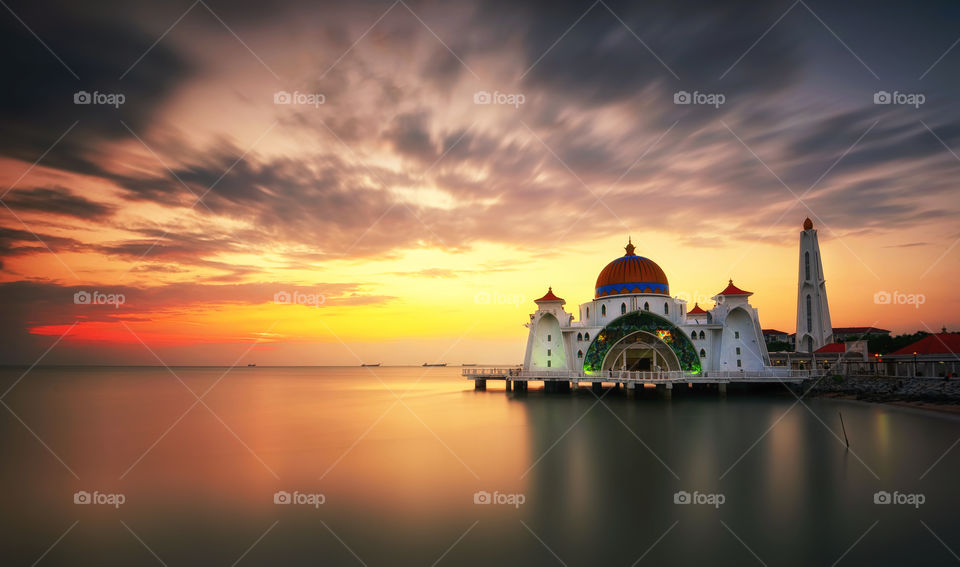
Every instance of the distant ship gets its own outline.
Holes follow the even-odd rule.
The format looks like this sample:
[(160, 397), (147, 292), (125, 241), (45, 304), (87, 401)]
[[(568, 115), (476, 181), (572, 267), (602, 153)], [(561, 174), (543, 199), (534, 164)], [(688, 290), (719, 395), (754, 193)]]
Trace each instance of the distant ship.
[(377, 367), (381, 366), (381, 363), (377, 362), (379, 363), (363, 363), (362, 362), (361, 367)]
[(461, 366), (466, 367), (470, 367), (477, 366), (477, 364), (475, 363), (462, 363)]
[(255, 363), (251, 363), (246, 366), (250, 367), (256, 367), (256, 364)]
[(445, 363), (423, 363), (422, 367), (444, 367), (448, 365)]

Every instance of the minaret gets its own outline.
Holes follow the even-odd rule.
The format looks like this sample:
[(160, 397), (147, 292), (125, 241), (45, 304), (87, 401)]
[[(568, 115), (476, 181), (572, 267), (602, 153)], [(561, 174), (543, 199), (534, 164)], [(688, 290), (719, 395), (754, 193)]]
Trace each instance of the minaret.
[(833, 341), (833, 336), (817, 233), (808, 217), (803, 224), (803, 230), (800, 234), (797, 313), (796, 328), (796, 352), (812, 352)]

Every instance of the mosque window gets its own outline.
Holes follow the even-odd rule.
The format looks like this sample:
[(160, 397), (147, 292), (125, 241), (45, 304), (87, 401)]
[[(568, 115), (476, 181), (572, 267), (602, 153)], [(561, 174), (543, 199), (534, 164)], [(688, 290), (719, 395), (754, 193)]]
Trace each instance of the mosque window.
[(665, 315), (669, 315), (669, 306), (667, 302), (665, 302), (664, 305), (664, 313)]
[(704, 349), (701, 349), (699, 355), (701, 358), (705, 358), (706, 354)]
[(586, 318), (589, 319), (590, 315), (590, 311), (588, 306), (586, 309)]
[(547, 342), (551, 342), (552, 340), (552, 335), (548, 334), (547, 337)]
[(804, 260), (805, 262), (805, 279), (810, 280), (811, 273), (810, 268), (810, 252), (805, 252)]
[(811, 296), (808, 294), (806, 297), (807, 326), (807, 332), (812, 332), (812, 303)]
[(626, 312), (626, 306), (624, 302), (623, 304), (622, 302), (620, 312), (621, 310), (621, 315), (624, 315)]
[(704, 331), (700, 331), (699, 336), (700, 339), (705, 339), (705, 335)]
[(550, 360), (548, 360), (547, 363), (547, 367), (551, 367), (552, 365)]
[(742, 367), (742, 361), (739, 359), (737, 359), (737, 368)]
[(551, 349), (547, 349), (547, 355), (550, 356), (552, 355), (552, 351)]
[(741, 354), (741, 349), (740, 347), (736, 347), (736, 354), (739, 355)]
[(650, 311), (649, 310), (649, 304), (650, 303), (646, 302), (644, 304), (644, 310)]
[(696, 340), (697, 338), (697, 333), (696, 331), (692, 331), (691, 334), (691, 339)]
[(582, 333), (578, 333), (577, 338), (577, 340), (578, 342), (583, 340), (583, 336)]
[(601, 316), (604, 317), (606, 316), (606, 307), (607, 306), (603, 305), (601, 307)]
[(740, 337), (740, 333), (739, 331), (735, 331), (734, 333), (734, 337), (735, 339), (739, 339)]
[(582, 359), (583, 357), (583, 352), (582, 350), (578, 350), (578, 354), (577, 355), (578, 359)]
[(591, 340), (590, 339), (589, 333), (585, 333), (584, 338), (587, 341)]

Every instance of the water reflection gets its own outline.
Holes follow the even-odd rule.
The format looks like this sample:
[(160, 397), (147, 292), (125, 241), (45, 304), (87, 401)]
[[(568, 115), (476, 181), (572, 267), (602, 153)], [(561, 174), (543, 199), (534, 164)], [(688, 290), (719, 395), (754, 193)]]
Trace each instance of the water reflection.
[[(656, 564), (744, 565), (755, 560), (737, 536), (769, 565), (832, 564), (874, 521), (881, 521), (843, 561), (850, 564), (948, 563), (954, 559), (917, 520), (922, 519), (951, 547), (960, 549), (960, 538), (951, 524), (960, 454), (949, 453), (921, 482), (919, 478), (960, 435), (958, 421), (908, 411), (827, 400), (807, 400), (809, 410), (789, 395), (676, 396), (668, 402), (647, 391), (637, 400), (609, 391), (601, 403), (587, 390), (567, 394), (474, 392), (454, 368), (339, 368), (237, 368), (217, 383), (224, 369), (174, 369), (197, 395), (214, 385), (202, 404), (165, 369), (107, 369), (34, 369), (4, 400), (43, 443), (5, 409), (0, 436), (5, 454), (0, 528), (8, 535), (0, 545), (4, 563), (33, 563), (73, 522), (79, 522), (44, 558), (44, 563), (127, 565), (155, 561), (131, 530), (167, 564), (233, 563), (249, 548), (241, 564), (365, 564), (431, 564), (443, 555), (443, 563), (463, 565), (516, 564), (566, 564)], [(879, 489), (924, 492), (928, 500), (920, 510), (873, 505), (872, 494)], [(122, 492), (128, 501), (119, 508), (74, 505), (71, 497), (77, 489)], [(275, 505), (272, 495), (279, 490), (325, 494), (323, 506)], [(723, 493), (727, 501), (720, 507), (674, 504), (675, 492)], [(473, 503), (477, 491), (525, 495), (522, 506)], [(841, 408), (852, 444), (848, 452), (825, 424), (841, 435), (836, 411)], [(4, 389), (23, 371), (0, 370)]]

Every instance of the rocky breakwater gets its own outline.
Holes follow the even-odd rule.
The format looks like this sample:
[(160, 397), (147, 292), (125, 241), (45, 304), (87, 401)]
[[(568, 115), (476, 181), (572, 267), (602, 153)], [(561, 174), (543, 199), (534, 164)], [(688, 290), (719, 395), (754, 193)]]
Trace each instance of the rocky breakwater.
[(945, 379), (941, 378), (866, 376), (850, 376), (828, 375), (805, 386), (812, 395), (851, 397), (860, 400), (874, 402), (920, 402), (938, 404), (960, 404), (960, 378)]

